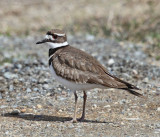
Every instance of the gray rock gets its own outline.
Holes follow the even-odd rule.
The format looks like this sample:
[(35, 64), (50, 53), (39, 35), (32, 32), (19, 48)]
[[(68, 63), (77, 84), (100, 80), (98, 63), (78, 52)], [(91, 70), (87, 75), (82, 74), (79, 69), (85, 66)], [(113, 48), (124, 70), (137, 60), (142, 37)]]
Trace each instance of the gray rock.
[(50, 101), (49, 100), (45, 103), (50, 106), (54, 106), (54, 104)]
[(37, 83), (37, 79), (32, 78), (31, 80), (33, 83)]
[(15, 67), (19, 69), (23, 68), (22, 67), (22, 64), (16, 64)]
[(24, 78), (20, 78), (19, 81), (24, 82), (25, 81)]
[(9, 90), (11, 93), (14, 89), (13, 85), (9, 85)]
[(33, 91), (37, 91), (36, 92), (40, 90), (37, 88), (33, 88)]
[(0, 91), (0, 99), (2, 99), (2, 95)]
[(43, 88), (47, 90), (48, 88), (49, 90), (49, 85), (48, 84), (44, 84), (43, 87)]
[(131, 79), (131, 76), (127, 73), (123, 73), (123, 76), (127, 78)]
[(32, 91), (30, 88), (27, 88), (26, 92), (29, 93)]
[(2, 109), (7, 108), (9, 107), (6, 105), (0, 105), (1, 110)]
[(18, 78), (18, 75), (14, 74), (10, 72), (5, 72), (4, 75), (5, 78), (9, 79)]
[(121, 105), (126, 103), (126, 100), (124, 99), (120, 100), (119, 102)]

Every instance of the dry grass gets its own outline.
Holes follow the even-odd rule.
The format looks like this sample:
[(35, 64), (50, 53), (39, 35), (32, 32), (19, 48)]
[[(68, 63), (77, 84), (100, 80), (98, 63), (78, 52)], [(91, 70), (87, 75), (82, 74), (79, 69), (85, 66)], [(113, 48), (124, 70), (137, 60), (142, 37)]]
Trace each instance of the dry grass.
[(0, 25), (1, 27), (0, 32), (1, 34), (14, 35), (14, 34), (19, 35), (35, 35), (40, 32), (45, 33), (48, 29), (53, 28), (62, 28), (69, 32), (73, 34), (78, 33), (84, 34), (89, 33), (98, 36), (109, 37), (113, 37), (119, 40), (129, 40), (145, 42), (152, 45), (160, 46), (160, 36), (159, 32), (160, 28), (160, 4), (159, 0), (116, 0), (110, 1), (100, 0), (82, 0), (78, 1), (70, 0), (67, 1), (63, 0), (51, 1), (53, 0), (37, 0), (33, 1), (29, 0), (27, 1), (23, 0), (0, 0), (0, 19), (1, 17)]

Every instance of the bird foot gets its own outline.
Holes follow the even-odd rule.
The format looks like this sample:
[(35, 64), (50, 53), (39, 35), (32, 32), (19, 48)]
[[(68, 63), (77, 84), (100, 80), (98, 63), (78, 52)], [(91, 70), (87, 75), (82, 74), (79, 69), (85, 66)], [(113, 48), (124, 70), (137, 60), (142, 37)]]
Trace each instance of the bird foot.
[(71, 123), (72, 122), (73, 123), (77, 123), (77, 119), (72, 119)]
[(83, 122), (84, 121), (84, 117), (82, 117), (78, 119), (79, 122)]
[(84, 117), (80, 117), (82, 118), (76, 119), (73, 118), (73, 119), (65, 122), (69, 123), (73, 123), (82, 122), (84, 121)]

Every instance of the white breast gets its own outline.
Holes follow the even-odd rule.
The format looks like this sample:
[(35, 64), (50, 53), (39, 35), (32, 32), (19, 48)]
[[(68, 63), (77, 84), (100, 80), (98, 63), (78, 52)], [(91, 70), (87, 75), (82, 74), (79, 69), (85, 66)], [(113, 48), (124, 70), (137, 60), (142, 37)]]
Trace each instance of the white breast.
[(74, 91), (77, 90), (87, 90), (95, 88), (106, 88), (104, 86), (95, 84), (79, 84), (69, 81), (65, 79), (64, 79), (56, 74), (54, 69), (52, 65), (52, 62), (51, 65), (49, 67), (52, 74), (55, 79), (66, 87)]

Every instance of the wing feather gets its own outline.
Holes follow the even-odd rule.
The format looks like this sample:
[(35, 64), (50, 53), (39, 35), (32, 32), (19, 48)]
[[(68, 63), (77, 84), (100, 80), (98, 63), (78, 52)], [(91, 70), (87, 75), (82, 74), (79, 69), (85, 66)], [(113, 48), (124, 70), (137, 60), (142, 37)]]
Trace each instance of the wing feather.
[[(131, 93), (130, 89), (138, 89), (137, 87), (116, 77), (116, 76), (111, 75), (97, 60), (88, 54), (75, 48), (71, 47), (65, 49), (64, 47), (64, 51), (59, 53), (58, 56), (54, 57), (53, 58), (52, 64), (55, 69), (55, 72), (59, 75), (66, 78), (67, 80), (74, 81), (77, 83), (86, 83), (102, 85), (106, 87), (113, 88), (115, 88), (127, 90)], [(76, 53), (79, 52), (79, 54)], [(132, 94), (134, 94), (133, 91)]]

